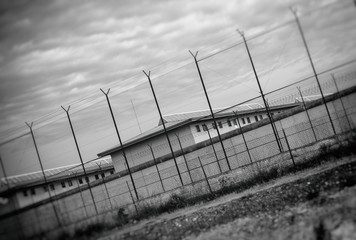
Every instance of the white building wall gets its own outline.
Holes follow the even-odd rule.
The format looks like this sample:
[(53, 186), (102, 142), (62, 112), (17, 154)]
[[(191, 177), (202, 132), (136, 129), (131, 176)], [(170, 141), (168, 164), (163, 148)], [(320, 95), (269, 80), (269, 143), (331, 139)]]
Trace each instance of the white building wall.
[[(171, 153), (169, 147), (165, 134), (160, 134), (159, 136), (151, 138), (147, 141), (125, 148), (125, 152), (130, 166), (130, 168), (143, 164), (146, 162), (153, 160), (152, 154), (148, 144), (152, 146), (156, 158), (158, 158)], [(211, 120), (200, 123), (187, 125), (169, 133), (169, 137), (174, 151), (181, 150), (175, 134), (178, 134), (183, 148), (191, 146), (195, 144), (209, 139), (208, 132), (203, 130), (203, 124), (206, 124), (210, 131), (209, 132), (212, 138), (217, 136), (217, 131), (211, 127), (213, 122), (214, 121)], [(218, 127), (221, 134), (235, 130), (235, 122), (236, 118), (232, 117), (217, 120)], [(259, 121), (267, 117), (266, 113), (260, 112), (252, 114), (244, 115), (239, 118), (241, 126), (244, 126), (256, 122), (255, 115)], [(127, 169), (125, 161), (121, 151), (112, 154), (111, 156), (116, 172), (119, 172)], [(231, 126), (229, 126), (227, 121), (229, 118), (231, 122)], [(199, 125), (200, 131), (199, 133), (195, 125)], [(222, 128), (219, 127), (219, 121), (222, 125)], [(274, 110), (274, 114), (280, 112)]]
[[(37, 234), (44, 230), (52, 230), (58, 226), (49, 202), (38, 207), (27, 210), (18, 215), (10, 216), (5, 219), (1, 219), (0, 224), (3, 230), (0, 235), (6, 237), (20, 232), (24, 234), (23, 238), (28, 237), (35, 233)], [(133, 205), (125, 205), (133, 203), (127, 185), (130, 185), (131, 194), (133, 189), (128, 175), (105, 183), (109, 193), (110, 201), (105, 199), (105, 185), (101, 184), (93, 187), (92, 191), (100, 213), (106, 210), (110, 210), (101, 217), (100, 222), (112, 219), (117, 214), (117, 211), (110, 211), (111, 203), (113, 208), (123, 207), (134, 213), (135, 210)], [(87, 189), (58, 200), (55, 203), (60, 214), (60, 219), (66, 224), (77, 224), (79, 220), (87, 219), (84, 223), (88, 225), (93, 223), (92, 219), (87, 217), (96, 217), (88, 188)], [(287, 117), (276, 122), (276, 125), (279, 130), (282, 126), (286, 130), (291, 147), (299, 147), (297, 140), (297, 136), (292, 135), (293, 131), (298, 131), (299, 124), (308, 123), (305, 110)], [(199, 166), (196, 160), (199, 156), (209, 177), (214, 174), (212, 165), (216, 162), (212, 153), (211, 146), (207, 146), (185, 154), (189, 165)], [(150, 181), (158, 180), (146, 175), (156, 172), (153, 165), (149, 168), (133, 174), (134, 179), (137, 180), (138, 193), (144, 197), (153, 192), (157, 192), (161, 191), (159, 183), (148, 185)], [(265, 125), (248, 131), (245, 133), (250, 149), (259, 143), (255, 143), (268, 134), (273, 138), (271, 125)], [(341, 107), (337, 100), (327, 103), (336, 128), (337, 133), (348, 129), (344, 129), (345, 121)], [(158, 168), (162, 174), (166, 179), (164, 182), (167, 191), (175, 186), (180, 187), (179, 181), (169, 173), (166, 169), (172, 169), (173, 175), (175, 172), (173, 161), (171, 160), (159, 164)], [(356, 93), (342, 97), (353, 129), (356, 125)], [(278, 151), (276, 146), (270, 149), (269, 145), (261, 145), (260, 149), (251, 150), (253, 161), (259, 160), (273, 155), (270, 150)], [(313, 120), (327, 119), (324, 105), (320, 105), (308, 110), (308, 112)], [(241, 152), (238, 157), (229, 159), (233, 169), (249, 162), (248, 157)], [(320, 130), (318, 137), (325, 137), (333, 135), (329, 123), (314, 127)], [(227, 147), (229, 142), (235, 144), (242, 143), (241, 134), (224, 140), (224, 143)], [(198, 180), (203, 179), (202, 171), (192, 171), (193, 179)], [(159, 198), (147, 199), (147, 202), (159, 202)], [(272, 160), (285, 164), (279, 156)], [(242, 176), (248, 173), (243, 170), (239, 170)], [(162, 197), (168, 196), (173, 192), (168, 192), (167, 195), (162, 195)], [(179, 166), (183, 166), (182, 161), (178, 161)], [(222, 157), (221, 164), (226, 162)], [(235, 150), (239, 150), (239, 146), (235, 146)], [(311, 136), (308, 140), (314, 142)], [(43, 229), (37, 229), (37, 227), (46, 227)], [(302, 144), (308, 144), (307, 140)], [(222, 145), (217, 143), (217, 147)], [(223, 170), (227, 168), (222, 166)], [(139, 179), (143, 176), (145, 179)], [(108, 215), (112, 213), (116, 214), (114, 215)], [(49, 225), (43, 225), (44, 222)], [(206, 165), (211, 162), (210, 166)], [(198, 174), (201, 176), (197, 179)], [(146, 183), (145, 187), (141, 186)], [(188, 178), (184, 177), (184, 181)], [(41, 216), (39, 219), (37, 215)], [(219, 154), (221, 156), (221, 150)]]
[[(49, 198), (49, 190), (52, 197), (62, 193), (76, 188), (79, 186), (86, 184), (84, 175), (83, 175), (76, 178), (72, 176), (65, 179), (54, 182), (50, 182), (47, 187), (48, 191), (45, 190), (45, 185), (40, 185), (20, 190), (15, 193), (19, 206), (20, 207), (24, 207), (29, 205), (40, 201)], [(102, 179), (101, 172), (97, 171), (99, 172), (88, 175), (89, 182), (93, 182), (98, 180), (94, 175), (98, 175), (99, 180)], [(106, 170), (102, 172), (107, 176), (111, 175), (111, 170)], [(53, 183), (54, 191), (50, 188)], [(79, 182), (79, 179), (82, 179), (82, 183)], [(62, 181), (65, 185), (65, 187), (62, 186)]]
[[(148, 145), (152, 147), (156, 159), (163, 156), (171, 153), (165, 133), (160, 135), (149, 139), (149, 140), (142, 143), (137, 144), (125, 148), (125, 153), (129, 162), (130, 168), (137, 166), (153, 159), (151, 151)], [(175, 134), (177, 134), (181, 142), (183, 148), (193, 145), (195, 142), (191, 130), (189, 126), (184, 126), (176, 130), (169, 133), (169, 138), (174, 152), (180, 150), (179, 143)], [(124, 158), (121, 151), (114, 153), (111, 155), (114, 166), (116, 173), (127, 169)]]
[[(149, 139), (150, 140), (124, 149), (129, 162), (130, 168), (137, 166), (153, 159), (151, 151), (147, 144), (151, 145), (156, 159), (163, 156), (171, 153), (169, 147), (165, 134), (160, 134), (162, 135)], [(174, 151), (179, 151), (180, 149), (176, 134), (178, 135), (183, 148), (188, 147), (195, 144), (209, 139), (208, 132), (203, 130), (203, 124), (206, 124), (209, 129), (209, 132), (212, 138), (217, 136), (217, 131), (212, 128), (213, 120), (207, 121), (182, 127), (168, 134)], [(44, 185), (22, 190), (16, 193), (16, 197), (20, 208), (48, 198), (50, 194), (44, 189)], [(76, 178), (72, 176), (65, 179), (49, 184), (48, 188), (52, 196), (54, 196), (75, 188), (86, 183), (84, 176), (81, 176)], [(217, 119), (218, 127), (221, 134), (235, 130), (236, 118), (232, 117), (229, 118)], [(243, 126), (256, 122), (255, 115), (260, 120), (268, 117), (265, 113), (257, 113), (241, 116), (239, 118), (240, 124)], [(116, 173), (127, 169), (122, 153), (120, 152), (112, 155), (112, 159)], [(95, 175), (98, 174), (99, 179), (101, 179), (100, 173), (93, 173), (88, 176), (90, 182), (96, 181)], [(177, 161), (181, 162), (180, 167), (186, 168), (181, 159), (177, 159)], [(110, 175), (110, 171), (105, 171), (105, 176)], [(197, 131), (196, 125), (199, 125), (200, 132)], [(54, 185), (54, 190), (51, 190), (50, 184)], [(230, 127), (227, 121), (230, 118), (231, 125)], [(34, 189), (35, 193), (33, 195), (30, 189)], [(218, 126), (220, 121), (222, 125), (222, 128)], [(80, 178), (83, 183), (78, 183)], [(64, 181), (65, 187), (61, 186)], [(26, 191), (27, 196), (25, 196), (24, 191)], [(148, 169), (144, 172), (147, 174)], [(71, 181), (71, 185), (70, 187), (69, 181)]]
[[(203, 127), (204, 124), (208, 127), (211, 139), (212, 138), (218, 136), (217, 132), (213, 127), (213, 122), (214, 121), (210, 120), (209, 121), (201, 122), (198, 123), (190, 126), (191, 131), (194, 138), (195, 143), (198, 143), (209, 139), (209, 135), (207, 130), (206, 132)], [(235, 117), (229, 117), (229, 118), (222, 118), (216, 120), (220, 133), (221, 134), (223, 134), (231, 131), (236, 130), (235, 124), (237, 124), (237, 128), (239, 128)], [(247, 115), (239, 116), (239, 120), (241, 127), (245, 126), (252, 123), (256, 122), (255, 116), (256, 117), (258, 121), (267, 118), (267, 114), (263, 113), (258, 112), (260, 113), (251, 114)], [(229, 126), (228, 121), (228, 119), (230, 120), (231, 126)], [(219, 122), (221, 122), (222, 127), (219, 127)], [(198, 130), (197, 125), (199, 126), (200, 131)], [(275, 113), (279, 111), (274, 112)]]

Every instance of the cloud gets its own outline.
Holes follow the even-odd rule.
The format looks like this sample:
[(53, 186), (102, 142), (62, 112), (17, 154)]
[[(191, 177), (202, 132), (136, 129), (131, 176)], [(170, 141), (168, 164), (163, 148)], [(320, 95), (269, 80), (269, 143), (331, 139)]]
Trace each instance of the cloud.
[[(82, 127), (90, 129), (96, 134), (100, 131), (106, 132), (108, 128), (99, 124), (107, 114), (106, 106), (102, 104), (104, 97), (99, 88), (112, 89), (110, 96), (117, 112), (122, 119), (125, 138), (131, 138), (133, 113), (130, 100), (133, 99), (146, 128), (153, 127), (157, 122), (157, 114), (147, 80), (141, 70), (152, 70), (152, 78), (165, 113), (173, 113), (180, 110), (187, 111), (205, 108), (205, 99), (195, 93), (202, 91), (193, 60), (187, 50), (199, 51), (199, 59), (242, 41), (235, 30), (239, 27), (250, 37), (293, 18), (288, 9), (288, 5), (298, 5), (301, 12), (332, 2), (328, 0), (320, 1), (296, 0), (282, 1), (252, 0), (236, 1), (230, 0), (222, 2), (213, 0), (183, 1), (166, 0), (148, 1), (73, 1), (65, 0), (47, 1), (43, 0), (33, 1), (14, 0), (0, 3), (0, 81), (0, 130), (16, 129), (24, 120), (39, 119), (36, 123), (44, 124), (53, 120), (59, 121), (64, 114), (59, 105), (72, 105), (73, 109), (79, 111), (75, 116), (82, 121)], [(338, 13), (347, 11), (344, 2), (335, 4), (333, 8), (325, 8), (324, 12), (328, 17), (318, 15), (318, 10), (302, 17), (305, 31), (320, 69), (355, 56), (353, 40), (344, 41), (345, 47), (338, 44), (346, 33), (349, 40), (355, 36), (355, 25), (354, 14), (346, 13), (340, 17)], [(229, 95), (233, 96), (233, 90), (237, 81), (249, 86), (253, 85), (250, 80), (253, 75), (245, 50), (242, 45), (200, 62), (208, 88), (219, 106), (231, 103), (223, 101), (223, 92), (230, 86)], [(299, 37), (294, 26), (288, 31), (278, 31), (249, 42), (254, 56), (259, 74), (269, 76), (268, 72), (276, 66), (273, 76), (284, 76), (283, 68), (291, 69), (288, 64), (302, 58)], [(60, 134), (60, 126), (53, 123), (53, 134), (49, 134), (51, 127), (42, 133), (45, 144), (49, 144), (56, 134)], [(96, 121), (86, 121), (91, 115), (89, 105), (98, 116)], [(322, 30), (327, 26), (334, 33), (331, 37)], [(91, 138), (95, 139), (95, 134), (85, 134), (85, 140)], [(317, 33), (322, 33), (323, 40), (317, 41)], [(284, 52), (280, 50), (284, 44), (288, 51)], [(245, 97), (247, 87), (242, 87)], [(301, 69), (299, 65), (294, 71)], [(329, 57), (323, 62), (325, 56)]]
[(68, 79), (67, 84), (69, 86), (71, 86), (85, 83), (86, 81), (86, 73), (73, 73), (68, 75), (67, 76)]

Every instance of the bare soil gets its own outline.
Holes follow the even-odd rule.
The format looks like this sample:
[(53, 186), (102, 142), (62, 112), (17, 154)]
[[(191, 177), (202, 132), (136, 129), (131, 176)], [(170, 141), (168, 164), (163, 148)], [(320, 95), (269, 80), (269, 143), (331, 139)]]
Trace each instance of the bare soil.
[(327, 239), (356, 239), (356, 157), (351, 157), (326, 164), (319, 167), (296, 173), (240, 193), (230, 194), (210, 202), (182, 209), (169, 214), (163, 214), (157, 217), (129, 225), (104, 233), (101, 239), (213, 239)]

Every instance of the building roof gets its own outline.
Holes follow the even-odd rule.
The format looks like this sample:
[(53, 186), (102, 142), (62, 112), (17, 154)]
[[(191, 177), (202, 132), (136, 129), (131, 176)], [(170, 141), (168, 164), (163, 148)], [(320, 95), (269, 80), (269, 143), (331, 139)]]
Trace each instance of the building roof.
[[(165, 132), (164, 131), (163, 125), (160, 125), (156, 127), (149, 130), (130, 139), (124, 142), (123, 143), (124, 147), (127, 147), (143, 141), (153, 137), (161, 134)], [(185, 125), (189, 123), (193, 119), (184, 119), (186, 120), (165, 123), (165, 126), (167, 130), (167, 132)], [(116, 146), (100, 153), (98, 153), (98, 157), (103, 157), (121, 149), (121, 145), (116, 145)]]
[[(25, 186), (35, 184), (40, 184), (44, 183), (43, 175), (41, 170), (36, 172), (28, 173), (19, 175), (11, 176), (6, 178), (1, 178), (1, 185), (6, 185), (11, 188)], [(56, 168), (48, 169), (44, 171), (48, 182), (52, 182), (60, 179), (83, 175), (84, 171), (81, 164), (75, 164), (73, 165), (69, 165)], [(101, 158), (84, 163), (84, 166), (87, 173), (99, 170), (100, 168), (104, 170), (113, 168), (112, 161), (110, 157), (104, 157), (106, 158)]]
[[(200, 111), (196, 111), (181, 113), (166, 115), (163, 116), (163, 121), (164, 119), (165, 123), (170, 122), (175, 122), (184, 120), (192, 118), (195, 119), (204, 117), (209, 116), (211, 115), (210, 110), (198, 110)], [(247, 104), (235, 106), (231, 108), (219, 108), (213, 109), (214, 114), (217, 113), (229, 111), (228, 112), (236, 111), (239, 112), (253, 110), (259, 109), (263, 109), (265, 107), (258, 103), (254, 103), (250, 104)], [(159, 124), (160, 126), (162, 123), (160, 119)]]
[[(163, 117), (167, 131), (170, 131), (189, 124), (201, 121), (211, 120), (210, 110), (202, 110), (198, 111), (167, 115), (163, 116)], [(212, 110), (215, 114), (215, 118), (233, 117), (235, 115), (234, 111), (239, 116), (253, 113), (265, 111), (265, 107), (258, 103), (253, 104), (249, 104), (234, 106), (226, 108), (219, 108)], [(128, 147), (156, 136), (165, 132), (160, 120), (160, 123), (157, 127), (153, 128), (126, 141), (122, 143), (124, 147)], [(115, 146), (102, 152), (98, 153), (98, 156), (101, 157), (105, 156), (117, 151), (121, 150), (122, 147), (119, 145)], [(269, 107), (273, 110), (283, 109), (295, 107), (301, 105), (298, 103), (287, 104), (274, 106)]]
[[(312, 101), (322, 98), (322, 95), (318, 94), (320, 95), (315, 95), (303, 96), (304, 101)], [(296, 97), (295, 102), (302, 102), (302, 97)], [(327, 96), (333, 94), (331, 93), (324, 93), (324, 96)]]

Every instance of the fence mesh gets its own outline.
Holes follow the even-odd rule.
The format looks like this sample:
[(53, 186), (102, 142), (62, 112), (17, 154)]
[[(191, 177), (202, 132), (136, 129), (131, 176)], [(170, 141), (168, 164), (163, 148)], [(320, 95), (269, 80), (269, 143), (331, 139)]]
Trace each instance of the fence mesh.
[[(85, 179), (80, 173), (80, 156), (87, 167), (95, 161), (100, 151), (120, 144), (108, 103), (104, 94), (100, 90), (71, 104), (68, 112), (73, 129), (73, 134), (65, 111), (61, 108), (33, 121), (33, 129), (41, 160), (45, 169), (73, 164), (77, 171), (64, 169), (56, 174), (64, 184), (52, 190), (50, 185), (42, 184), (35, 188), (35, 183), (27, 184), (25, 192), (17, 191), (16, 196), (24, 200), (3, 211), (0, 220), (0, 232), (6, 236), (30, 236), (54, 230), (62, 226), (69, 226), (116, 213), (119, 208), (126, 208), (133, 212), (137, 203), (176, 191), (184, 185), (196, 190), (208, 192), (210, 187), (214, 192), (221, 187), (221, 177), (232, 172), (239, 182), (261, 170), (283, 165), (289, 166), (317, 153), (320, 145), (314, 144), (334, 135), (332, 125), (339, 134), (355, 128), (355, 106), (350, 97), (338, 96), (327, 103), (330, 118), (323, 104), (312, 107), (307, 110), (279, 119), (277, 111), (272, 117), (275, 125), (268, 124), (242, 132), (226, 137), (223, 142), (225, 153), (215, 131), (210, 125), (208, 130), (212, 140), (191, 152), (181, 152), (195, 143), (192, 139), (199, 136), (187, 131), (168, 136), (176, 156), (176, 164), (172, 159), (162, 162), (162, 155), (172, 154), (168, 143), (164, 137), (157, 143), (126, 150), (129, 167), (122, 156), (113, 164), (117, 173), (111, 177), (107, 168), (96, 167), (98, 177), (90, 176), (92, 194), (88, 189)], [(202, 86), (197, 66), (204, 81), (211, 105), (216, 109), (258, 103), (264, 105), (244, 42), (238, 33), (232, 33), (221, 41), (198, 51), (197, 59), (198, 67), (188, 52), (151, 69), (151, 79), (162, 115), (171, 115), (178, 112), (190, 112), (209, 108)], [(297, 86), (306, 100), (320, 99), (321, 95), (295, 21), (288, 21), (259, 33), (245, 32), (247, 42), (260, 83), (268, 103), (272, 108), (284, 104), (299, 103), (303, 100)], [(315, 11), (307, 11), (300, 15), (301, 26), (313, 26), (304, 29), (323, 93), (326, 97), (354, 86), (356, 77), (355, 65), (356, 48), (353, 39), (356, 27), (354, 12), (344, 0)], [(102, 89), (108, 95), (119, 134), (124, 141), (158, 125), (159, 116), (147, 77), (142, 73), (118, 82), (110, 89)], [(9, 181), (1, 180), (2, 188), (15, 187), (17, 183), (9, 180), (18, 173), (37, 172), (41, 176), (39, 161), (28, 126), (20, 126), (3, 132), (1, 136), (0, 153)], [(129, 168), (133, 170), (132, 179), (125, 172)], [(346, 47), (340, 48), (337, 42), (342, 42)], [(78, 150), (74, 142), (74, 136), (78, 143)], [(223, 120), (223, 127), (229, 123)], [(127, 82), (135, 82), (134, 87)], [(69, 105), (62, 105), (67, 110)], [(19, 180), (29, 181), (24, 177)], [(315, 21), (322, 18), (326, 21)]]

